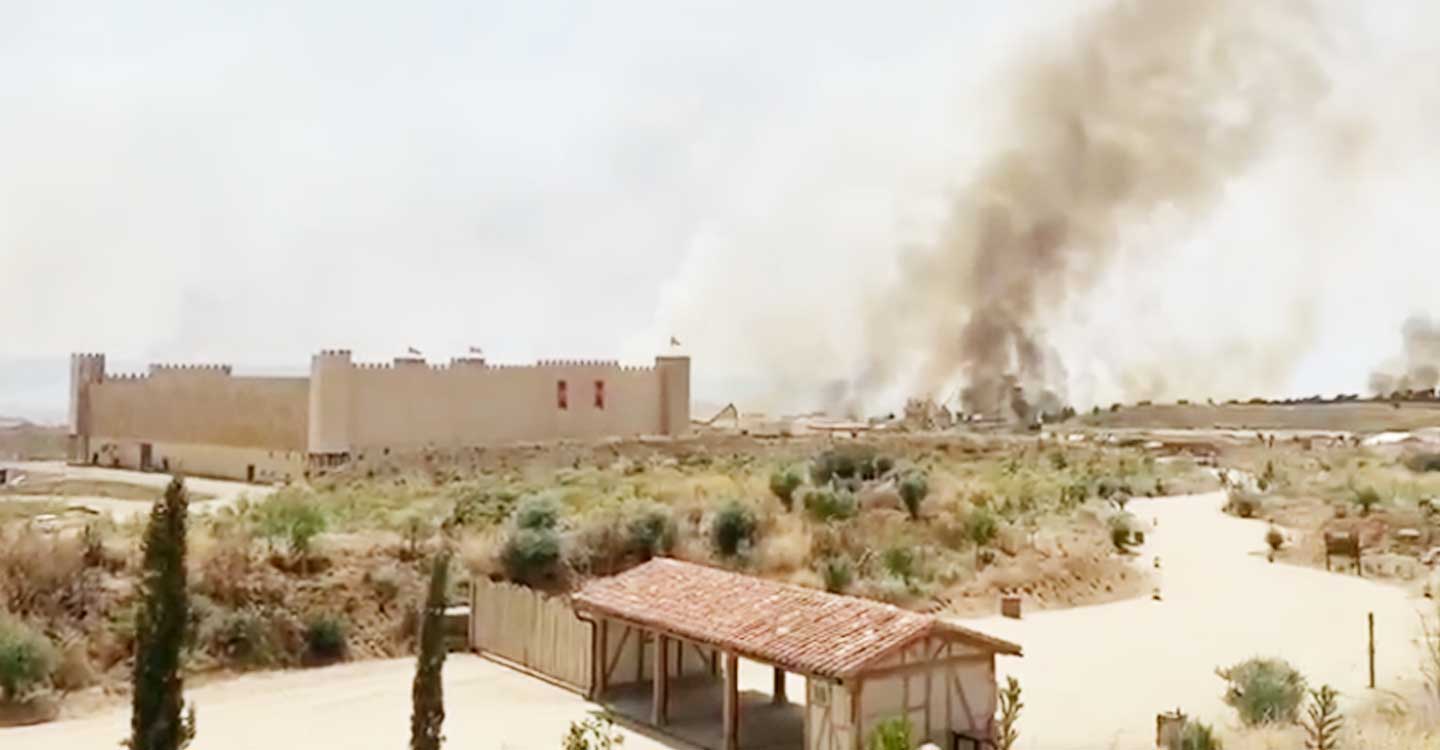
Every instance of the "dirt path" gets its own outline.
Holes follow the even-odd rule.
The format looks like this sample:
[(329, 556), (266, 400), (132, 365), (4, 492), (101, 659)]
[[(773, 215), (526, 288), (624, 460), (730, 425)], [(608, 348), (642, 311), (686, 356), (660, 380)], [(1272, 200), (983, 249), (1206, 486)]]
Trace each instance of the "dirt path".
[(1159, 555), (1162, 602), (1144, 599), (1070, 610), (1037, 613), (1017, 622), (997, 617), (969, 622), (981, 629), (1022, 643), (1026, 656), (1021, 659), (1003, 658), (998, 671), (1020, 678), (1026, 703), (1019, 745), (1023, 750), (1079, 750), (1153, 748), (1156, 713), (1179, 708), (1208, 722), (1230, 725), (1235, 714), (1220, 701), (1223, 685), (1213, 670), (1260, 654), (1288, 659), (1315, 684), (1330, 683), (1351, 700), (1367, 696), (1366, 613), (1375, 612), (1378, 688), (1411, 689), (1419, 678), (1420, 613), (1434, 610), (1426, 600), (1412, 598), (1399, 588), (1318, 570), (1265, 562), (1263, 522), (1222, 515), (1224, 493), (1133, 501), (1130, 508), (1140, 519), (1158, 521), (1142, 553), (1144, 563)]
[[(144, 487), (164, 488), (170, 480), (170, 475), (88, 466), (71, 466), (61, 461), (0, 462), (0, 466), (50, 478), (115, 482)], [(257, 499), (273, 493), (274, 487), (225, 480), (194, 478), (186, 478), (186, 486), (193, 492), (208, 495), (209, 499), (191, 503), (192, 511), (205, 512), (230, 505), (242, 496)], [(26, 495), (22, 498), (29, 501), (52, 499), (74, 506), (82, 506), (101, 513), (109, 514), (120, 520), (148, 512), (151, 506), (150, 502), (102, 497)]]

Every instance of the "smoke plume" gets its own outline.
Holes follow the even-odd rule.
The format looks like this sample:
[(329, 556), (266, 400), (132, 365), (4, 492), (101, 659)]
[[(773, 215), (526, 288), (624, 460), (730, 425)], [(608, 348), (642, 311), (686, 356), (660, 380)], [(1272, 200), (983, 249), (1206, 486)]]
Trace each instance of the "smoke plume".
[(1323, 41), (1312, 4), (1301, 0), (1146, 0), (1113, 4), (1085, 22), (1062, 43), (1028, 53), (1006, 88), (1006, 141), (994, 145), (969, 183), (958, 191), (936, 241), (906, 256), (897, 283), (875, 302), (869, 316), (865, 359), (855, 395), (864, 400), (867, 390), (901, 384), (910, 392), (945, 399), (958, 389), (967, 412), (1023, 415), (1064, 402), (1067, 367), (1046, 332), (1070, 302), (1090, 291), (1127, 247), (1127, 231), (1163, 213), (1179, 226), (1202, 220), (1218, 205), (1228, 184), (1260, 162), (1291, 125), (1304, 119), (1324, 98), (1329, 84), (1318, 60)]
[(1440, 386), (1440, 322), (1424, 316), (1416, 316), (1407, 319), (1402, 328), (1403, 351), (1398, 359), (1372, 372), (1369, 382), (1370, 391), (1379, 397), (1398, 393), (1432, 390)]

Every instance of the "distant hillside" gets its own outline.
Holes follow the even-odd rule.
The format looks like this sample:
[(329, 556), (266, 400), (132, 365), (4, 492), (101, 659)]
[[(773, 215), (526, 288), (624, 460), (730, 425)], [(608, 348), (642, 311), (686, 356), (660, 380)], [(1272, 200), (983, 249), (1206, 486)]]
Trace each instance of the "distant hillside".
[(67, 449), (67, 431), (64, 427), (35, 425), (23, 419), (8, 417), (0, 417), (0, 460), (56, 460), (66, 458)]
[(1411, 402), (1399, 403), (1366, 401), (1335, 403), (1256, 404), (1144, 404), (1121, 407), (1115, 411), (1104, 410), (1081, 417), (1080, 423), (1103, 428), (1178, 429), (1282, 429), (1375, 432), (1440, 426), (1440, 402)]

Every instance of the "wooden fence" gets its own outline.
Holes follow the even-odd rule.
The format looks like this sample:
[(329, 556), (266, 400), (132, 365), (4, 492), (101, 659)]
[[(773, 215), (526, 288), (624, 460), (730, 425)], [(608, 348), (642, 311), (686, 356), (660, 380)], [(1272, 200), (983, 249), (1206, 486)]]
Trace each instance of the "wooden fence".
[(583, 694), (588, 692), (592, 679), (592, 625), (578, 618), (566, 598), (552, 596), (513, 584), (483, 580), (473, 581), (470, 634), (471, 645), (477, 651), (539, 674)]

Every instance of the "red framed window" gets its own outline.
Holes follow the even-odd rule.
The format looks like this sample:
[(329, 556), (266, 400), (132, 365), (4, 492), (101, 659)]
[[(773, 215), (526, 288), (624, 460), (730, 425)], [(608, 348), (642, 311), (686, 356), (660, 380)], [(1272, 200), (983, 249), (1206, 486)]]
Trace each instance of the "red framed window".
[(605, 382), (602, 380), (596, 380), (594, 383), (595, 392), (594, 393), (594, 405), (596, 409), (604, 410), (605, 406)]
[(568, 410), (568, 402), (567, 383), (564, 379), (557, 381), (557, 408), (561, 410)]

